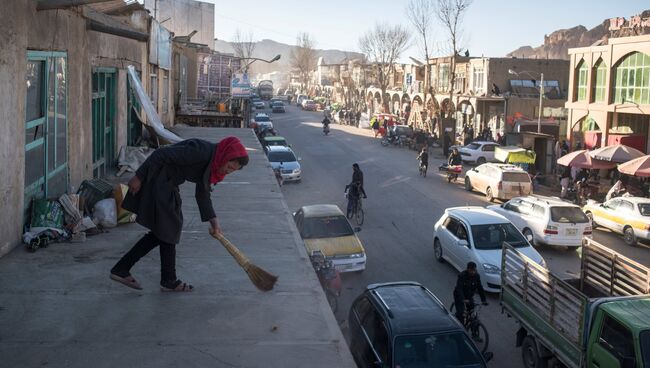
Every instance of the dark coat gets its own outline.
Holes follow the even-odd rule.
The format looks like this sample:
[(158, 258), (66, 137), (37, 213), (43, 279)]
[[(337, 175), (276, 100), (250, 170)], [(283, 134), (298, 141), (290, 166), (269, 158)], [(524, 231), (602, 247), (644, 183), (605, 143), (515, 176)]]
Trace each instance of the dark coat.
[(454, 298), (458, 300), (472, 300), (474, 293), (478, 291), (478, 293), (482, 302), (486, 301), (485, 293), (481, 283), (480, 276), (478, 273), (474, 274), (473, 276), (468, 273), (466, 269), (458, 275), (457, 283), (454, 292)]
[(141, 225), (151, 230), (156, 237), (165, 242), (175, 244), (179, 242), (183, 223), (182, 204), (178, 186), (187, 181), (196, 183), (195, 195), (201, 218), (204, 222), (214, 218), (215, 214), (210, 196), (210, 165), (217, 145), (200, 139), (189, 139), (175, 144), (160, 148), (153, 152), (137, 170), (136, 174), (142, 182), (140, 191), (134, 195), (128, 192), (122, 204), (123, 208), (137, 214), (136, 221)]

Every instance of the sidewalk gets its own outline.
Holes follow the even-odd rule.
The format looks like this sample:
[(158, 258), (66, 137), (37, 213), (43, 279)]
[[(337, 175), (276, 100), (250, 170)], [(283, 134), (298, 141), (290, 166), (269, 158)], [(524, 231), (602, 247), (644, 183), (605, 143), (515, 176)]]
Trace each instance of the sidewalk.
[(197, 290), (188, 294), (160, 293), (159, 288), (159, 254), (155, 249), (131, 270), (144, 287), (143, 291), (132, 290), (109, 280), (109, 268), (145, 233), (145, 229), (135, 224), (118, 227), (80, 243), (53, 244), (34, 253), (27, 253), (22, 246), (0, 259), (0, 359), (2, 367), (237, 367), (354, 367), (349, 351), (311, 266), (286, 204), (262, 150), (252, 131), (241, 129), (182, 127), (173, 130), (184, 138), (198, 137), (215, 142), (227, 135), (237, 135), (250, 150), (251, 163), (244, 169), (230, 176), (213, 191), (213, 202), (224, 234), (259, 266), (279, 276), (275, 289), (267, 293), (259, 292), (222, 246), (207, 233), (208, 225), (200, 221), (192, 182), (181, 186), (185, 223), (181, 242), (177, 247), (177, 271), (180, 278), (193, 284)]

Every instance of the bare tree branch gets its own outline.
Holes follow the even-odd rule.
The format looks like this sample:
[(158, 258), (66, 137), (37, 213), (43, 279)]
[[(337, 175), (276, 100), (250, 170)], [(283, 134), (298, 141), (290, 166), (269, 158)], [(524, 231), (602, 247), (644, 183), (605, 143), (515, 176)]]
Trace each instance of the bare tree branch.
[(431, 43), (432, 25), (435, 15), (436, 8), (433, 0), (410, 0), (406, 9), (406, 14), (419, 39), (419, 43), (422, 47), (422, 51), (425, 64), (424, 97), (424, 108), (426, 108), (427, 96), (434, 98), (434, 91), (431, 85), (431, 65), (429, 64), (430, 54), (429, 46)]
[(256, 45), (254, 41), (254, 36), (253, 32), (248, 32), (247, 34), (243, 34), (240, 29), (237, 29), (233, 38), (232, 46), (234, 50), (235, 56), (242, 58), (252, 58)]
[(407, 47), (409, 40), (409, 35), (408, 31), (399, 25), (392, 26), (378, 23), (373, 28), (360, 38), (359, 43), (360, 50), (365, 54), (375, 70), (378, 83), (382, 91), (382, 103), (386, 109), (389, 103), (385, 98), (385, 94), (388, 86), (390, 75), (395, 71), (395, 63)]
[(315, 42), (308, 33), (304, 32), (298, 33), (296, 46), (292, 48), (290, 57), (291, 67), (298, 73), (301, 84), (301, 89), (306, 90), (311, 72), (316, 68), (317, 60), (317, 54), (315, 48)]

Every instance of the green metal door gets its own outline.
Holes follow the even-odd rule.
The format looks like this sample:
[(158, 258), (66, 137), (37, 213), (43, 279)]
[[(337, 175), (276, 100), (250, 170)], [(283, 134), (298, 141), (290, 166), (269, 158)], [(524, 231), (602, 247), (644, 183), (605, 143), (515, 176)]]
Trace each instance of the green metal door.
[(26, 135), (25, 146), (25, 209), (28, 209), (33, 198), (50, 198), (57, 197), (66, 192), (68, 184), (67, 145), (67, 63), (66, 52), (27, 51), (27, 69), (26, 78), (27, 88), (25, 104), (25, 131)]
[(109, 172), (114, 170), (116, 156), (115, 141), (115, 110), (116, 70), (111, 68), (98, 68), (94, 70), (92, 77), (92, 123), (93, 145), (93, 177), (98, 178), (103, 177)]

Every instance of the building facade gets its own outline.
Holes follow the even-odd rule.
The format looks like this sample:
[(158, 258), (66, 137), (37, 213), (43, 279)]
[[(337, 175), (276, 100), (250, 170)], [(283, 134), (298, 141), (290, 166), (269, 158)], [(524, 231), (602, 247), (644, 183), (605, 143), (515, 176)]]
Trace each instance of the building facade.
[(649, 128), (650, 124), (650, 35), (631, 37), (611, 38), (605, 43), (588, 47), (569, 49), (570, 67), (569, 99), (566, 104), (569, 124), (568, 135), (574, 146), (578, 145), (592, 148), (621, 143), (634, 147), (646, 153), (650, 152)]

